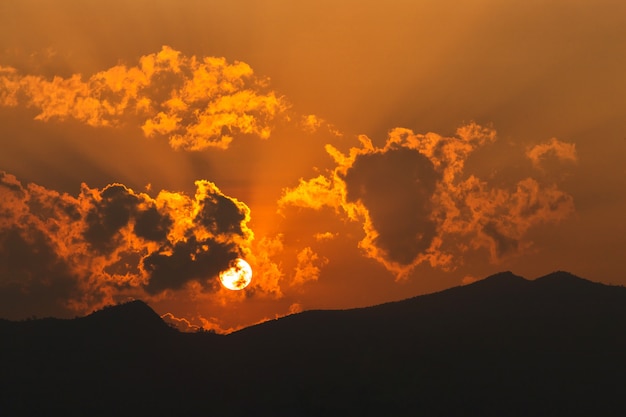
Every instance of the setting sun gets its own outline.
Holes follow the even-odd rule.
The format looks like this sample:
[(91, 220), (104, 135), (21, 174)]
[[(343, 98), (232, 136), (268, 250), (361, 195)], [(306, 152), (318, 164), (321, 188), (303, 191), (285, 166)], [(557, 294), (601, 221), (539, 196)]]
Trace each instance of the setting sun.
[(249, 264), (243, 258), (237, 258), (235, 261), (231, 262), (231, 267), (227, 270), (220, 273), (220, 280), (223, 286), (231, 290), (241, 290), (250, 284), (252, 276), (252, 270)]

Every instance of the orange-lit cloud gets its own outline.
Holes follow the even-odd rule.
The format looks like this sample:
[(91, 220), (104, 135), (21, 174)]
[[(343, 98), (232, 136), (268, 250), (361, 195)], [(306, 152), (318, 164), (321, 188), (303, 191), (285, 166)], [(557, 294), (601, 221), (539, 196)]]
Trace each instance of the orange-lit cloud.
[(527, 157), (531, 160), (534, 166), (538, 167), (550, 157), (556, 158), (556, 160), (563, 161), (577, 162), (578, 159), (575, 144), (561, 141), (555, 138), (551, 138), (548, 142), (536, 145), (528, 149), (526, 153)]
[[(226, 334), (231, 333), (242, 328), (244, 326), (228, 327), (224, 327), (222, 320), (215, 317), (205, 317), (201, 315), (193, 317), (190, 319), (183, 317), (178, 317), (169, 312), (161, 315), (162, 319), (171, 326), (182, 332), (190, 333), (191, 332), (199, 332), (206, 331), (221, 334)], [(194, 320), (196, 322), (201, 324), (194, 324)]]
[(532, 243), (524, 239), (529, 229), (542, 223), (557, 222), (573, 212), (573, 198), (553, 184), (542, 184), (532, 178), (523, 178), (508, 188), (495, 187), (474, 175), (465, 173), (465, 164), (470, 154), (497, 139), (495, 130), (472, 123), (458, 129), (454, 137), (445, 137), (434, 133), (417, 134), (407, 129), (396, 128), (391, 131), (384, 146), (376, 147), (366, 135), (359, 138), (361, 146), (351, 148), (346, 156), (329, 144), (326, 149), (338, 165), (333, 171), (308, 180), (301, 180), (297, 187), (285, 190), (278, 204), (282, 211), (287, 205), (314, 208), (331, 207), (351, 219), (362, 223), (364, 236), (359, 245), (369, 257), (376, 259), (399, 278), (405, 277), (417, 264), (427, 263), (434, 267), (453, 269), (462, 262), (462, 254), (468, 250), (486, 248), (494, 262), (506, 256), (520, 252)]
[(268, 296), (274, 298), (279, 298), (283, 295), (280, 284), (284, 277), (281, 266), (273, 259), (283, 251), (284, 248), (281, 234), (274, 237), (265, 236), (254, 242), (252, 251), (249, 256), (249, 260), (254, 266), (255, 272), (255, 276), (248, 290), (251, 293)]
[(326, 130), (333, 135), (337, 137), (342, 137), (343, 133), (341, 132), (334, 126), (318, 116), (313, 114), (307, 115), (301, 117), (300, 127), (306, 132), (310, 133), (314, 133), (322, 129)]
[(191, 332), (200, 331), (201, 327), (192, 323), (185, 318), (178, 318), (173, 314), (169, 312), (160, 316), (164, 321), (172, 326), (177, 329), (183, 332)]
[(292, 285), (301, 285), (307, 282), (318, 280), (321, 271), (321, 267), (328, 263), (328, 259), (320, 256), (311, 249), (311, 247), (306, 247), (297, 253), (297, 263), (294, 276), (292, 280)]
[(160, 52), (142, 56), (136, 66), (118, 65), (93, 75), (85, 80), (79, 73), (67, 78), (55, 76), (51, 79), (37, 75), (24, 75), (9, 67), (0, 67), (0, 106), (25, 105), (39, 110), (36, 120), (66, 119), (72, 118), (92, 126), (115, 126), (132, 120), (139, 125), (145, 136), (166, 136), (172, 148), (196, 151), (211, 148), (227, 148), (237, 134), (252, 134), (264, 139), (269, 137), (276, 119), (285, 115), (288, 105), (284, 99), (268, 88), (267, 81), (255, 76), (251, 67), (243, 62), (228, 63), (225, 58), (187, 56), (165, 45)]
[(288, 316), (290, 314), (295, 314), (299, 313), (303, 311), (303, 309), (302, 305), (298, 303), (295, 303), (291, 305), (290, 304)]
[(279, 202), (279, 212), (282, 207), (291, 205), (316, 209), (329, 206), (338, 209), (341, 205), (343, 194), (337, 183), (322, 174), (309, 180), (300, 179), (298, 186), (283, 194)]
[(66, 311), (84, 312), (131, 297), (158, 298), (171, 291), (186, 290), (211, 294), (221, 290), (216, 275), (227, 267), (232, 259), (249, 255), (254, 233), (248, 228), (251, 213), (245, 204), (222, 193), (215, 184), (204, 180), (196, 181), (196, 194), (192, 197), (179, 193), (162, 191), (155, 197), (136, 192), (120, 184), (113, 184), (101, 189), (90, 188), (84, 183), (80, 194), (76, 197), (50, 190), (34, 184), (23, 185), (12, 175), (0, 172), (0, 282), (3, 311), (10, 311), (11, 304), (23, 311), (23, 304), (38, 303), (39, 297), (49, 304), (40, 306), (42, 311)]
[(331, 240), (336, 238), (338, 234), (337, 233), (327, 232), (319, 232), (321, 233), (316, 233), (314, 236), (315, 240), (320, 241), (326, 241)]
[(468, 285), (473, 283), (479, 281), (479, 279), (474, 277), (475, 276), (467, 275), (462, 278), (461, 283), (463, 285)]

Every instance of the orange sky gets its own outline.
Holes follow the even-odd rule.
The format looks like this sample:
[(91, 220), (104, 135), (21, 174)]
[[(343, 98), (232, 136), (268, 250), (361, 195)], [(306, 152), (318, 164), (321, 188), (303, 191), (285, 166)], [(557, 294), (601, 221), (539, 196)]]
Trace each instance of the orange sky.
[[(626, 4), (619, 0), (502, 2), (497, 0), (377, 1), (136, 1), (21, 0), (0, 5), (0, 317), (18, 319), (35, 315), (72, 317), (115, 302), (139, 297), (173, 320), (223, 332), (306, 309), (364, 306), (441, 290), (507, 269), (531, 279), (561, 269), (595, 281), (625, 285), (626, 247), (626, 77)], [(215, 277), (238, 255), (247, 259), (255, 272), (251, 286), (237, 293), (220, 287)]]

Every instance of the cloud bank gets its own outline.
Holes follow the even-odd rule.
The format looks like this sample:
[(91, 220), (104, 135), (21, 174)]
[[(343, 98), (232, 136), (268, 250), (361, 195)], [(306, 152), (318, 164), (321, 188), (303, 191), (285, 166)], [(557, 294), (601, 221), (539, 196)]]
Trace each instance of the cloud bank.
[[(40, 314), (57, 314), (61, 310), (80, 314), (129, 297), (224, 308), (257, 295), (286, 301), (302, 309), (298, 296), (317, 283), (325, 284), (324, 268), (344, 261), (343, 252), (329, 253), (328, 248), (357, 242), (364, 255), (378, 262), (400, 279), (407, 278), (416, 266), (424, 264), (444, 270), (455, 270), (471, 252), (483, 253), (493, 263), (521, 253), (530, 248), (529, 230), (542, 224), (559, 222), (574, 211), (573, 199), (546, 175), (521, 177), (506, 186), (468, 172), (466, 165), (472, 154), (498, 140), (494, 130), (471, 122), (449, 138), (435, 133), (419, 134), (403, 127), (390, 130), (384, 144), (377, 146), (365, 134), (358, 137), (359, 145), (342, 151), (330, 143), (324, 148), (333, 161), (319, 166), (305, 153), (293, 161), (310, 167), (316, 177), (301, 179), (296, 186), (284, 189), (277, 203), (279, 214), (297, 216), (289, 207), (309, 208), (337, 218), (321, 217), (320, 227), (309, 236), (284, 239), (293, 231), (261, 225), (260, 230), (272, 230), (255, 240), (250, 226), (250, 210), (245, 203), (226, 195), (211, 181), (197, 180), (195, 195), (163, 191), (154, 196), (134, 191), (123, 184), (111, 184), (99, 190), (83, 184), (77, 197), (32, 184), (24, 185), (10, 174), (0, 173), (0, 301), (7, 316), (24, 311), (24, 304), (37, 307)], [(118, 65), (85, 78), (79, 73), (66, 78), (23, 74), (11, 67), (0, 67), (0, 106), (26, 106), (37, 111), (35, 119), (43, 122), (72, 119), (93, 127), (133, 126), (147, 137), (165, 137), (173, 150), (197, 151), (229, 148), (233, 140), (245, 134), (267, 139), (280, 121), (293, 121), (291, 134), (317, 138), (306, 145), (317, 148), (322, 136), (339, 144), (348, 140), (329, 122), (316, 116), (288, 114), (290, 106), (243, 62), (228, 63), (224, 58), (187, 56), (165, 45), (159, 52), (142, 56), (134, 66)], [(555, 139), (526, 148), (526, 164), (542, 173), (551, 164), (577, 160), (575, 145)], [(240, 293), (222, 291), (216, 276), (240, 255), (255, 267), (255, 281)], [(275, 148), (281, 158), (254, 158), (260, 171), (271, 172), (276, 190), (291, 181), (282, 162), (285, 156), (278, 134)], [(194, 315), (190, 306), (184, 323), (172, 314), (171, 320), (183, 328), (191, 316), (208, 328), (222, 329), (216, 315)], [(222, 154), (226, 162), (237, 161), (239, 147)], [(297, 230), (313, 230), (315, 222)], [(350, 262), (363, 260), (357, 255)]]
[(204, 180), (196, 181), (196, 194), (192, 197), (179, 193), (162, 191), (155, 197), (136, 192), (120, 184), (112, 184), (101, 189), (89, 188), (85, 183), (77, 197), (46, 189), (34, 184), (23, 185), (12, 175), (0, 172), (0, 294), (5, 312), (11, 304), (16, 311), (24, 311), (23, 304), (32, 304), (37, 299), (42, 299), (41, 311), (73, 311), (80, 313), (131, 297), (159, 297), (169, 292), (193, 286), (195, 291), (209, 293), (217, 291), (219, 284), (217, 277), (220, 271), (227, 269), (231, 260), (249, 253), (253, 235), (248, 226), (250, 211), (244, 203), (223, 194), (215, 184)]
[[(454, 137), (445, 137), (434, 133), (417, 134), (407, 129), (398, 128), (391, 130), (384, 146), (377, 148), (367, 136), (360, 136), (360, 147), (352, 147), (346, 156), (331, 145), (327, 145), (327, 150), (336, 163), (336, 168), (330, 172), (308, 180), (301, 180), (296, 187), (285, 190), (279, 202), (280, 210), (284, 212), (288, 206), (307, 207), (318, 210), (324, 207), (331, 207), (348, 218), (362, 224), (364, 236), (359, 245), (369, 257), (376, 259), (401, 280), (417, 265), (427, 263), (434, 267), (452, 270), (463, 262), (463, 254), (470, 250), (487, 249), (492, 262), (497, 262), (507, 256), (522, 252), (531, 244), (525, 237), (530, 228), (543, 223), (558, 222), (574, 211), (573, 198), (553, 184), (543, 184), (531, 177), (520, 179), (512, 188), (499, 188), (476, 176), (465, 174), (465, 162), (474, 151), (497, 140), (495, 130), (472, 123), (458, 129)], [(565, 158), (574, 148), (563, 142), (552, 142), (537, 146), (527, 156), (534, 161), (550, 150), (566, 149)]]
[(215, 148), (226, 149), (237, 134), (251, 134), (266, 139), (270, 136), (276, 119), (284, 115), (288, 107), (287, 101), (268, 88), (268, 81), (255, 76), (251, 67), (243, 62), (228, 63), (225, 58), (186, 56), (168, 46), (163, 46), (160, 52), (142, 56), (136, 66), (119, 65), (97, 73), (84, 80), (79, 73), (67, 78), (55, 76), (51, 79), (37, 75), (25, 75), (10, 67), (0, 67), (0, 106), (24, 105), (40, 111), (35, 118), (42, 121), (72, 118), (92, 126), (115, 126), (125, 123), (138, 123), (145, 137), (166, 136), (172, 148), (193, 151)]

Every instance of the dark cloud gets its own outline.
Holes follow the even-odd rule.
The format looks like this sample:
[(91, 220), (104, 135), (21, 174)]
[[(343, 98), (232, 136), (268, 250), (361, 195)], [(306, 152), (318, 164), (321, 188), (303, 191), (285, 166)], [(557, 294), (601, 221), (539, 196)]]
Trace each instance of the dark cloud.
[(196, 281), (209, 291), (215, 290), (218, 286), (216, 278), (219, 272), (229, 268), (229, 262), (243, 255), (236, 242), (247, 239), (249, 232), (246, 225), (249, 214), (247, 208), (237, 201), (222, 194), (217, 188), (209, 183), (202, 183), (198, 185), (203, 197), (197, 198), (197, 214), (193, 219), (193, 230), (188, 231), (185, 238), (156, 252), (152, 253), (143, 260), (143, 269), (151, 276), (145, 290), (152, 294), (171, 289), (180, 289), (189, 281)]
[(492, 244), (490, 245), (492, 253), (491, 252), (492, 259), (500, 259), (507, 255), (517, 252), (519, 248), (520, 242), (516, 239), (499, 230), (497, 224), (492, 221), (484, 225), (481, 231), (491, 240)]
[(66, 311), (65, 304), (69, 299), (77, 297), (80, 293), (77, 276), (56, 252), (53, 245), (44, 233), (29, 225), (23, 227), (13, 227), (0, 229), (0, 294), (1, 316), (11, 318), (25, 318), (21, 316), (27, 310), (30, 315), (47, 316)]
[(35, 184), (24, 186), (12, 175), (3, 173), (0, 179), (0, 306), (0, 317), (11, 316), (13, 311), (30, 311), (51, 315), (65, 315), (86, 312), (129, 297), (148, 297), (165, 291), (182, 289), (191, 281), (196, 281), (195, 291), (212, 292), (219, 286), (217, 276), (234, 259), (247, 253), (253, 235), (247, 225), (250, 218), (248, 207), (237, 200), (224, 195), (215, 184), (205, 180), (196, 181), (197, 192), (193, 198), (181, 193), (162, 191), (155, 198), (143, 193), (137, 193), (121, 184), (113, 184), (100, 189), (93, 189), (83, 184), (81, 193), (76, 197), (43, 188)]
[(348, 202), (361, 201), (367, 210), (374, 228), (377, 233), (373, 243), (384, 252), (388, 259), (399, 264), (410, 265), (418, 255), (428, 249), (436, 232), (436, 225), (430, 218), (432, 207), (431, 199), (439, 177), (431, 161), (416, 150), (405, 148), (396, 148), (382, 152), (363, 154), (358, 156), (343, 178), (346, 184), (346, 197)]
[[(128, 275), (135, 276), (141, 276), (142, 271), (140, 269), (141, 262), (143, 258), (147, 253), (147, 249), (142, 251), (120, 251), (117, 255), (117, 261), (111, 263), (105, 266), (103, 271), (112, 276), (124, 276)], [(129, 282), (121, 282), (116, 285), (120, 287), (129, 286)]]
[(102, 251), (109, 250), (113, 250), (118, 244), (114, 238), (121, 228), (128, 225), (137, 210), (137, 206), (141, 200), (123, 185), (115, 184), (104, 188), (100, 194), (100, 200), (94, 200), (92, 208), (88, 211), (85, 217), (86, 227), (84, 234), (85, 239), (94, 249)]
[(169, 289), (174, 290), (180, 289), (189, 281), (197, 281), (207, 290), (212, 291), (218, 288), (219, 284), (215, 278), (221, 271), (228, 269), (230, 261), (238, 257), (239, 253), (235, 245), (231, 243), (224, 244), (213, 239), (197, 240), (194, 236), (190, 236), (188, 240), (179, 242), (173, 246), (168, 254), (160, 253), (152, 253), (143, 259), (143, 269), (151, 276), (145, 288), (149, 294), (157, 294)]
[(200, 203), (201, 209), (194, 220), (205, 227), (214, 234), (232, 234), (243, 235), (243, 230), (241, 226), (246, 217), (246, 213), (242, 211), (233, 200), (212, 190), (208, 194)]
[(114, 184), (104, 188), (97, 198), (92, 198), (92, 207), (87, 213), (85, 217), (86, 228), (84, 232), (85, 240), (95, 249), (101, 251), (112, 251), (118, 246), (117, 240), (121, 238), (119, 231), (125, 227), (131, 227), (135, 235), (144, 239), (156, 242), (164, 242), (173, 223), (171, 217), (166, 213), (161, 213), (149, 197), (135, 194), (133, 191), (122, 185)]
[[(350, 220), (361, 222), (365, 236), (359, 243), (366, 255), (380, 262), (402, 280), (417, 265), (427, 262), (432, 266), (450, 270), (462, 264), (464, 252), (474, 249), (488, 248), (493, 263), (521, 252), (533, 244), (526, 237), (528, 230), (540, 224), (559, 222), (574, 211), (573, 198), (554, 184), (542, 182), (530, 177), (500, 186), (465, 171), (466, 161), (474, 151), (495, 141), (497, 137), (494, 129), (473, 123), (458, 128), (455, 136), (445, 137), (435, 133), (417, 134), (408, 129), (398, 128), (391, 130), (384, 146), (378, 147), (366, 136), (359, 136), (360, 147), (351, 147), (347, 155), (330, 145), (325, 148), (338, 165), (328, 176), (321, 175), (306, 181), (302, 179), (296, 188), (285, 191), (279, 202), (280, 209), (288, 205), (314, 208), (333, 207), (337, 213), (341, 208)], [(542, 156), (544, 152), (558, 151), (569, 158), (574, 148), (562, 142), (553, 141), (548, 147), (532, 148), (530, 154)]]
[(134, 231), (136, 235), (145, 239), (157, 242), (163, 241), (167, 238), (167, 234), (173, 223), (170, 216), (160, 213), (155, 206), (152, 206), (147, 209), (138, 212), (135, 220)]

